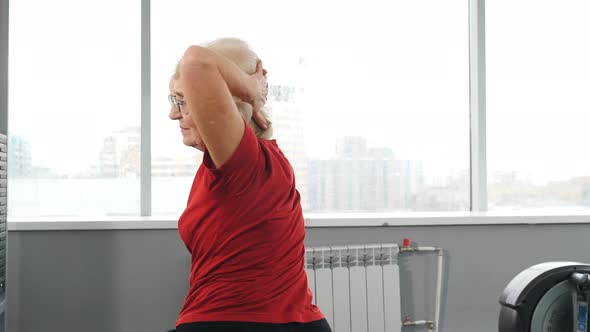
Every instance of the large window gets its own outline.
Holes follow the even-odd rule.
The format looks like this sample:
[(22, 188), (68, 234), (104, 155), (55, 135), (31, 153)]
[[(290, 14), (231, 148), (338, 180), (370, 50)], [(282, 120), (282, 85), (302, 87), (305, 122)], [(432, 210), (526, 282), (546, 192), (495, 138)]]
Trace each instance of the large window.
[[(151, 0), (151, 91), (151, 126), (147, 130), (151, 143), (151, 160), (140, 155), (141, 103), (141, 4), (149, 0), (95, 2), (19, 0), (10, 5), (9, 94), (9, 216), (71, 216), (140, 215), (140, 165), (151, 164), (149, 195), (152, 214), (177, 216), (186, 204), (189, 188), (203, 155), (182, 144), (178, 124), (168, 119), (168, 81), (178, 60), (189, 45), (203, 43), (218, 37), (232, 36), (247, 40), (264, 61), (271, 85), (269, 105), (278, 143), (293, 164), (305, 213), (330, 213), (424, 211), (465, 211), (470, 209), (470, 146), (468, 1), (310, 1), (229, 1)], [(563, 209), (589, 212), (590, 201), (590, 162), (586, 152), (590, 81), (590, 47), (585, 41), (590, 25), (584, 14), (590, 11), (590, 3), (581, 0), (549, 1), (486, 1), (485, 55), (486, 149), (487, 184), (477, 184), (475, 190), (486, 188), (489, 210)]]
[(495, 0), (486, 2), (487, 42), (488, 184), (489, 209), (512, 211), (522, 209), (565, 211), (590, 211), (590, 156), (587, 145), (590, 140), (590, 100), (588, 96), (590, 88), (590, 44), (586, 42), (590, 28), (590, 2), (577, 0), (548, 1), (518, 0)]
[(140, 1), (19, 0), (10, 2), (9, 93), (9, 181), (10, 195), (8, 211), (11, 216), (78, 216), (137, 215), (139, 210), (140, 66)]
[(308, 0), (288, 2), (266, 1), (242, 2), (228, 1), (198, 2), (185, 0), (159, 1), (152, 2), (152, 130), (153, 210), (155, 214), (178, 213), (186, 201), (186, 197), (201, 156), (183, 146), (177, 124), (168, 119), (168, 80), (183, 52), (189, 45), (206, 42), (217, 37), (234, 36), (248, 41), (261, 58), (269, 73), (271, 114), (278, 143), (293, 164), (305, 212), (373, 212), (469, 210), (469, 97), (467, 1), (421, 1), (417, 2), (372, 0), (367, 2), (317, 1)]

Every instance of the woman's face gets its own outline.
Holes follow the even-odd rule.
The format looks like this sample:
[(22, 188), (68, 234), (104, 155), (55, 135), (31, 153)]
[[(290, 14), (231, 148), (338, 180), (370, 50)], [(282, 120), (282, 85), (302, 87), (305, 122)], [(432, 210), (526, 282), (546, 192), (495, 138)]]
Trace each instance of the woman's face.
[[(175, 104), (171, 103), (171, 107), (169, 117), (172, 120), (178, 120), (181, 133), (183, 138), (183, 142), (185, 145), (194, 147), (201, 151), (205, 151), (205, 145), (188, 109), (186, 104), (181, 107), (181, 112)], [(169, 86), (170, 94), (177, 97), (175, 98), (180, 101), (184, 100), (184, 95), (180, 80), (171, 79)]]

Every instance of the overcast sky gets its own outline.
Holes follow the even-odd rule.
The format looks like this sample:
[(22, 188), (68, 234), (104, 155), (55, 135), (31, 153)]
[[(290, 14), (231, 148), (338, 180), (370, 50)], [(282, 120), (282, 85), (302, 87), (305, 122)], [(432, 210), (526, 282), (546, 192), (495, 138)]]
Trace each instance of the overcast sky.
[[(168, 78), (186, 47), (224, 36), (239, 37), (249, 42), (265, 62), (271, 83), (302, 87), (306, 90), (297, 102), (305, 115), (305, 142), (307, 154), (311, 157), (331, 155), (336, 136), (366, 136), (370, 146), (390, 146), (399, 157), (424, 161), (426, 176), (443, 174), (467, 168), (469, 155), (469, 82), (467, 1), (362, 1), (289, 1), (226, 1), (152, 0), (152, 91), (153, 155), (175, 157), (194, 153), (181, 145), (177, 124), (167, 119)], [(67, 172), (77, 172), (96, 160), (103, 137), (127, 126), (139, 126), (140, 119), (140, 1), (114, 0), (87, 2), (68, 0), (21, 0), (10, 3), (10, 75), (9, 132), (26, 137), (32, 143), (34, 163)], [(590, 159), (586, 146), (589, 138), (590, 45), (585, 41), (590, 30), (590, 1), (549, 1), (495, 0), (487, 2), (487, 69), (488, 171), (511, 170), (528, 173), (537, 181), (590, 174)]]

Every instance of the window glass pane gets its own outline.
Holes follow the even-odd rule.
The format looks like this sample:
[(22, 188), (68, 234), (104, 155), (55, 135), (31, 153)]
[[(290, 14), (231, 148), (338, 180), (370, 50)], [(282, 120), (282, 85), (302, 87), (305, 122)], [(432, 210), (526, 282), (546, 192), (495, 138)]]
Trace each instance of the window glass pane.
[(590, 45), (587, 41), (590, 28), (590, 2), (581, 0), (547, 1), (523, 0), (519, 1), (495, 0), (486, 3), (487, 65), (488, 183), (489, 210), (503, 210), (526, 209), (564, 211), (590, 211), (590, 156), (587, 152), (590, 135), (588, 128), (590, 121), (590, 60)]
[(10, 2), (9, 93), (9, 181), (10, 195), (8, 212), (12, 216), (78, 216), (137, 215), (139, 211), (139, 149), (141, 88), (140, 83), (140, 0), (126, 1), (20, 0)]
[(168, 120), (168, 81), (176, 63), (189, 45), (203, 43), (218, 37), (238, 37), (248, 41), (261, 58), (269, 72), (271, 113), (278, 143), (290, 160), (296, 172), (305, 212), (376, 212), (465, 210), (469, 208), (469, 102), (467, 2), (463, 1), (334, 1), (304, 1), (286, 2), (260, 0), (243, 2), (231, 1), (197, 2), (184, 0), (152, 1), (152, 74), (153, 168), (170, 163), (171, 171), (154, 174), (153, 213), (178, 214), (186, 204), (188, 192), (201, 157), (182, 145), (178, 124)]

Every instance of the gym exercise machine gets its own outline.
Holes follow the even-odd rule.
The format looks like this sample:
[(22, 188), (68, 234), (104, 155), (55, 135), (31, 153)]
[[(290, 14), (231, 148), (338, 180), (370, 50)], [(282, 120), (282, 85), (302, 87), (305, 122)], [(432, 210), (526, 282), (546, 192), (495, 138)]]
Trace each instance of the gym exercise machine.
[(501, 305), (499, 320), (499, 332), (588, 332), (588, 305), (590, 298), (590, 265), (576, 262), (547, 262), (530, 267), (513, 278), (504, 290), (499, 301)]

